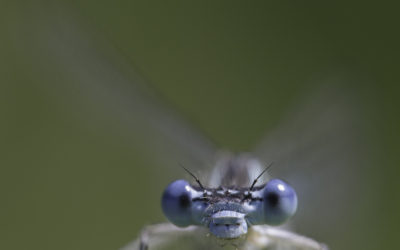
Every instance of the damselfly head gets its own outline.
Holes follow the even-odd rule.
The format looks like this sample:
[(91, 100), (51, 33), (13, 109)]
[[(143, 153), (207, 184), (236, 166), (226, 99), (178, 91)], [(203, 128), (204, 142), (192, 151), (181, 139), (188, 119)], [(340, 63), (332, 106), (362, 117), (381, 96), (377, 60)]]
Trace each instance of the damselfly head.
[[(165, 215), (174, 225), (181, 227), (186, 227), (192, 225), (204, 226), (208, 228), (211, 233), (218, 238), (223, 239), (236, 239), (246, 235), (249, 227), (262, 224), (275, 225), (281, 224), (294, 215), (297, 208), (297, 196), (295, 191), (290, 185), (283, 181), (278, 179), (271, 179), (267, 183), (260, 185), (255, 185), (260, 175), (257, 176), (249, 187), (229, 187), (221, 186), (217, 188), (206, 188), (201, 185), (197, 186), (193, 186), (184, 180), (178, 180), (171, 183), (165, 190), (162, 197), (162, 208)], [(197, 182), (199, 183), (198, 179), (194, 176)]]

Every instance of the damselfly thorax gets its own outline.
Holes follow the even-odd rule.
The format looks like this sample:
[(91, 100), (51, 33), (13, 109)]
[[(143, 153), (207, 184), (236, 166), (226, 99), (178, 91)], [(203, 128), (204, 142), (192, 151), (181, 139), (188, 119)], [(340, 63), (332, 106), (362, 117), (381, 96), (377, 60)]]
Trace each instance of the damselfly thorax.
[[(260, 161), (249, 154), (241, 154), (235, 155), (228, 153), (222, 153), (219, 157), (209, 177), (208, 184), (209, 187), (250, 187), (252, 183), (257, 177), (266, 167)], [(268, 173), (264, 173), (258, 180), (259, 184), (267, 182), (269, 176)]]

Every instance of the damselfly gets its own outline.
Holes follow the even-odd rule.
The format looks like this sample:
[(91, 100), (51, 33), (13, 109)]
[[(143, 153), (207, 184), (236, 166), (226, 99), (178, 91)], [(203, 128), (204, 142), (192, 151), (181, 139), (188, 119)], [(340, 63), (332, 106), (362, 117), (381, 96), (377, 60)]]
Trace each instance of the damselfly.
[[(215, 169), (209, 185), (216, 188), (206, 188), (197, 177), (185, 169), (196, 181), (198, 185), (192, 185), (185, 180), (178, 180), (173, 182), (166, 188), (162, 197), (162, 207), (166, 216), (175, 226), (171, 224), (161, 224), (150, 226), (143, 230), (139, 238), (123, 250), (146, 249), (173, 249), (176, 242), (181, 242), (174, 249), (216, 249), (223, 247), (238, 249), (307, 249), (311, 250), (328, 249), (325, 245), (306, 237), (285, 230), (272, 227), (267, 225), (280, 225), (293, 215), (297, 208), (297, 195), (293, 188), (284, 181), (277, 179), (268, 180), (262, 176), (268, 168), (262, 169), (261, 163), (247, 154), (235, 156), (228, 156)], [(262, 185), (257, 185), (257, 182), (266, 182)], [(261, 173), (255, 177), (254, 173)]]
[[(347, 215), (347, 202), (352, 198), (348, 191), (352, 189), (357, 181), (356, 168), (360, 146), (355, 144), (357, 112), (353, 108), (353, 96), (347, 91), (329, 87), (308, 95), (305, 102), (300, 102), (281, 124), (250, 150), (256, 158), (247, 154), (231, 155), (226, 153), (215, 163), (211, 176), (201, 176), (196, 184), (189, 184), (190, 180), (173, 182), (164, 192), (163, 209), (170, 221), (179, 226), (188, 226), (181, 228), (169, 223), (147, 226), (136, 240), (123, 249), (220, 249), (226, 247), (245, 249), (326, 249), (325, 245), (309, 238), (290, 232), (289, 226), (281, 227), (267, 226), (281, 223), (293, 215), (297, 207), (298, 213), (289, 224), (297, 224), (311, 232), (317, 231), (324, 235), (333, 235)], [(126, 138), (139, 141), (152, 152), (153, 157), (162, 159), (165, 168), (167, 159), (175, 164), (180, 161), (197, 176), (198, 172), (205, 174), (206, 170), (196, 168), (208, 165), (218, 152), (217, 148), (189, 125), (173, 111), (160, 104), (141, 82), (140, 78), (128, 69), (112, 48), (103, 49), (101, 53), (93, 48), (88, 37), (72, 24), (61, 22), (58, 27), (54, 22), (42, 42), (56, 63), (68, 70), (75, 86), (58, 86), (66, 92), (77, 89), (82, 91), (74, 91), (74, 98), (79, 98), (78, 92), (82, 94), (79, 106), (94, 107), (119, 125)], [(266, 163), (274, 161), (274, 177), (287, 179), (289, 184), (262, 174), (265, 167), (261, 162)]]
[[(349, 194), (345, 194), (352, 186), (352, 163), (356, 163), (357, 153), (353, 138), (357, 133), (352, 130), (354, 114), (346, 93), (329, 88), (316, 93), (309, 103), (300, 105), (299, 109), (290, 115), (287, 121), (282, 124), (276, 132), (264, 138), (254, 150), (255, 158), (249, 154), (241, 154), (237, 155), (225, 154), (217, 161), (210, 176), (204, 178), (210, 181), (205, 185), (193, 174), (189, 172), (198, 184), (191, 184), (186, 180), (174, 181), (166, 188), (162, 197), (162, 207), (165, 215), (172, 223), (154, 225), (146, 227), (137, 239), (124, 249), (218, 249), (222, 247), (249, 250), (269, 249), (273, 250), (284, 249), (288, 250), (301, 249), (329, 249), (326, 245), (310, 238), (291, 232), (290, 226), (275, 227), (294, 215), (297, 205), (296, 188), (299, 192), (300, 216), (314, 220), (326, 220), (327, 224), (339, 214), (346, 214), (342, 204), (334, 204), (338, 201), (344, 201)], [(285, 182), (271, 177), (264, 173), (265, 167), (258, 158), (264, 161), (276, 161), (283, 175), (289, 177), (293, 187)], [(209, 158), (215, 148), (207, 148), (209, 144), (200, 141), (196, 144)], [(201, 138), (196, 135), (190, 138)], [(316, 219), (320, 215), (324, 215), (320, 219)]]

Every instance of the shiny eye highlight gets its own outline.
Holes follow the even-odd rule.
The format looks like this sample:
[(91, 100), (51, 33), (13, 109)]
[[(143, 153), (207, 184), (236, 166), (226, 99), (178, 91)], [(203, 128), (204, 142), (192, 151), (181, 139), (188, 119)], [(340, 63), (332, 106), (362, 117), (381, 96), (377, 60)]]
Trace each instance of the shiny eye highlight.
[(185, 227), (192, 224), (192, 189), (190, 185), (187, 181), (183, 180), (178, 180), (171, 183), (165, 190), (162, 196), (162, 209), (166, 217), (174, 224), (181, 227)]
[(281, 180), (277, 179), (271, 179), (265, 186), (262, 190), (263, 207), (264, 219), (266, 224), (275, 225), (281, 224), (291, 217), (296, 212), (297, 206), (297, 195), (294, 189), (288, 184)]

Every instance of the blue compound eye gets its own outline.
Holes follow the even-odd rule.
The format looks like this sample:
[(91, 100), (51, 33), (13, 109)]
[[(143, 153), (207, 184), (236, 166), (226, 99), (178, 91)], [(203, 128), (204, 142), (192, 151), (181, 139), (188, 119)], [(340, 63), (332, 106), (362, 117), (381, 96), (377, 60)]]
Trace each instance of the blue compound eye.
[(190, 185), (187, 181), (183, 180), (178, 180), (171, 183), (165, 190), (162, 197), (162, 208), (165, 215), (171, 222), (177, 226), (184, 227), (192, 224), (192, 215), (191, 211), (192, 207), (192, 189)]
[(289, 185), (283, 181), (278, 179), (271, 179), (262, 190), (263, 205), (264, 219), (266, 224), (275, 225), (281, 224), (291, 217), (296, 212), (297, 206), (297, 196), (295, 190)]

